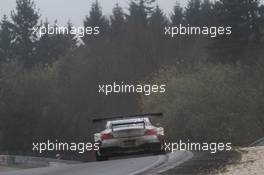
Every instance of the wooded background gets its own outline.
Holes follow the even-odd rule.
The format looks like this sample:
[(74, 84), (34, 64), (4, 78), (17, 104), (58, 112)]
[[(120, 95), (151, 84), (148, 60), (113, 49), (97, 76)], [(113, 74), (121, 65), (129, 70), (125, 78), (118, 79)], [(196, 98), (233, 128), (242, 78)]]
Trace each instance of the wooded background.
[[(116, 3), (111, 16), (104, 15), (98, 1), (94, 2), (91, 8), (87, 7), (87, 15), (82, 22), (84, 26), (100, 27), (100, 36), (87, 35), (82, 38), (82, 42), (73, 35), (65, 34), (44, 35), (40, 38), (34, 34), (33, 28), (39, 26), (56, 25), (56, 22), (40, 21), (40, 13), (33, 0), (17, 0), (17, 7), (12, 12), (10, 16), (3, 16), (0, 25), (0, 151), (12, 154), (31, 154), (32, 142), (37, 142), (57, 139), (63, 141), (92, 141), (95, 130), (91, 120), (94, 116), (106, 116), (138, 113), (143, 112), (164, 112), (163, 124), (169, 140), (190, 139), (194, 141), (213, 141), (217, 142), (230, 141), (235, 145), (245, 145), (264, 135), (264, 62), (263, 58), (264, 26), (264, 6), (257, 0), (221, 0), (214, 2), (207, 0), (189, 0), (187, 7), (181, 7), (175, 0), (170, 15), (165, 15), (161, 8), (155, 5), (155, 0), (130, 0), (127, 13)], [(167, 84), (166, 94), (156, 94), (149, 97), (132, 94), (118, 94), (107, 96), (98, 93), (98, 84), (112, 83), (113, 81), (131, 83), (154, 83)], [(173, 38), (164, 35), (164, 26), (177, 26), (180, 24), (194, 26), (232, 26), (232, 35), (213, 38), (206, 36), (180, 36)], [(70, 28), (74, 25), (69, 22), (66, 26)]]

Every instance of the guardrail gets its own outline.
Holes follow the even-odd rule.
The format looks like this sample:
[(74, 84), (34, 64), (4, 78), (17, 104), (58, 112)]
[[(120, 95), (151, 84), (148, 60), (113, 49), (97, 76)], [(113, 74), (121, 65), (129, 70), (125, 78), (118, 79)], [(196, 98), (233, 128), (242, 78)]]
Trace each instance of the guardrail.
[(57, 163), (72, 164), (81, 163), (77, 161), (71, 161), (54, 159), (37, 157), (22, 156), (6, 155), (0, 155), (0, 165), (14, 165), (26, 167), (33, 167), (31, 168), (37, 167), (41, 167), (50, 166), (52, 162), (53, 163)]

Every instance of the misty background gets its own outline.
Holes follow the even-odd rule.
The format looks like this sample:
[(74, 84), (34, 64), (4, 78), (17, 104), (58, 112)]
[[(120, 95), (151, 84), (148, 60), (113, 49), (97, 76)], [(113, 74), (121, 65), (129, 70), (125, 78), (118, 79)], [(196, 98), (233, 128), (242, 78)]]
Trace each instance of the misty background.
[[(74, 25), (78, 26), (83, 24), (83, 20), (85, 16), (88, 12), (94, 0), (71, 0), (67, 1), (63, 0), (36, 0), (35, 2), (37, 6), (40, 10), (40, 13), (42, 16), (43, 21), (47, 18), (51, 23), (57, 19), (59, 24), (64, 25), (70, 20)], [(126, 12), (129, 4), (129, 0), (99, 0), (100, 5), (101, 4), (104, 15), (110, 15), (116, 3), (118, 3)], [(11, 10), (15, 9), (16, 4), (16, 0), (0, 0), (0, 16), (3, 16), (4, 14), (9, 15)], [(176, 0), (158, 0), (156, 3), (162, 8), (166, 14), (171, 13), (173, 5), (175, 5)], [(186, 0), (180, 0), (178, 1), (181, 5), (185, 6), (187, 2)], [(62, 3), (64, 7), (60, 7)]]
[[(40, 24), (45, 28), (49, 24), (54, 25), (54, 20), (66, 15), (65, 21), (70, 16), (62, 12), (69, 7), (64, 1), (52, 6), (57, 14), (50, 14), (52, 19), (44, 23), (39, 23), (45, 16), (43, 10), (49, 9), (32, 0), (18, 0), (13, 14), (2, 17), (0, 23), (0, 151), (4, 154), (17, 154), (41, 156), (54, 156), (57, 152), (47, 152), (40, 155), (31, 151), (33, 142), (40, 142), (48, 140), (58, 140), (68, 142), (91, 142), (96, 131), (95, 126), (91, 121), (94, 117), (156, 112), (163, 112), (165, 117), (161, 121), (168, 140), (175, 142), (180, 139), (195, 142), (231, 142), (236, 146), (246, 145), (264, 135), (264, 33), (264, 5), (257, 0), (221, 0), (214, 2), (207, 0), (189, 0), (186, 6), (180, 5), (173, 1), (169, 4), (172, 10), (169, 14), (158, 6), (151, 0), (133, 0), (125, 7), (115, 6), (108, 16), (105, 11), (101, 11), (101, 5), (94, 0), (90, 7), (87, 0), (78, 6), (85, 7), (86, 13), (75, 19), (83, 26), (100, 27), (100, 36), (86, 35), (82, 39), (84, 45), (78, 45), (76, 36), (72, 34), (46, 34), (40, 37), (36, 36), (32, 29)], [(106, 96), (97, 93), (99, 84), (111, 84), (114, 82), (128, 84), (166, 84), (166, 93), (147, 96), (139, 94), (117, 94)], [(220, 35), (214, 38), (204, 35), (192, 35), (180, 36), (172, 38), (164, 34), (164, 26), (178, 26), (179, 24), (195, 26), (232, 26), (232, 35)], [(92, 159), (93, 155), (82, 155), (72, 152), (67, 152), (65, 158), (78, 159), (82, 156), (86, 159)], [(73, 25), (66, 22), (69, 28)], [(41, 18), (37, 9), (40, 9)]]

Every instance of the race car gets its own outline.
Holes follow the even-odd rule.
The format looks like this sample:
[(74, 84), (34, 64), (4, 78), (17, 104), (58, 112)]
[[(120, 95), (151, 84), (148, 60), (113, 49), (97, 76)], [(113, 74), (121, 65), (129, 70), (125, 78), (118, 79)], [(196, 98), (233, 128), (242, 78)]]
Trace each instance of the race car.
[(96, 160), (99, 161), (108, 160), (109, 157), (121, 155), (125, 154), (144, 153), (165, 154), (164, 145), (164, 128), (160, 127), (152, 126), (150, 118), (154, 116), (162, 116), (162, 114), (160, 113), (150, 114), (146, 114), (127, 116), (121, 116), (109, 118), (99, 119), (95, 119), (94, 122), (106, 121), (105, 129), (103, 131), (94, 134), (94, 139), (95, 143), (99, 143), (99, 150), (96, 151)]

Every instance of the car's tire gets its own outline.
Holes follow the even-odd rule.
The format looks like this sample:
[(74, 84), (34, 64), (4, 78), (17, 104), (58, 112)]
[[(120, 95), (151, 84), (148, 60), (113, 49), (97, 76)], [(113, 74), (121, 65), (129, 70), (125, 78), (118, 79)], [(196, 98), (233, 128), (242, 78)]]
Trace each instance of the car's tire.
[(99, 155), (97, 151), (96, 151), (95, 155), (96, 153), (96, 161), (107, 161), (109, 158), (107, 156)]
[(157, 155), (162, 155), (166, 154), (166, 152), (163, 145), (160, 145), (160, 150), (155, 151), (154, 154)]
[(160, 156), (162, 153), (162, 155), (167, 153), (166, 152), (165, 150), (160, 150), (159, 152)]
[(165, 155), (166, 153), (166, 151), (164, 150), (157, 150), (159, 151), (155, 151), (154, 154), (155, 155)]

